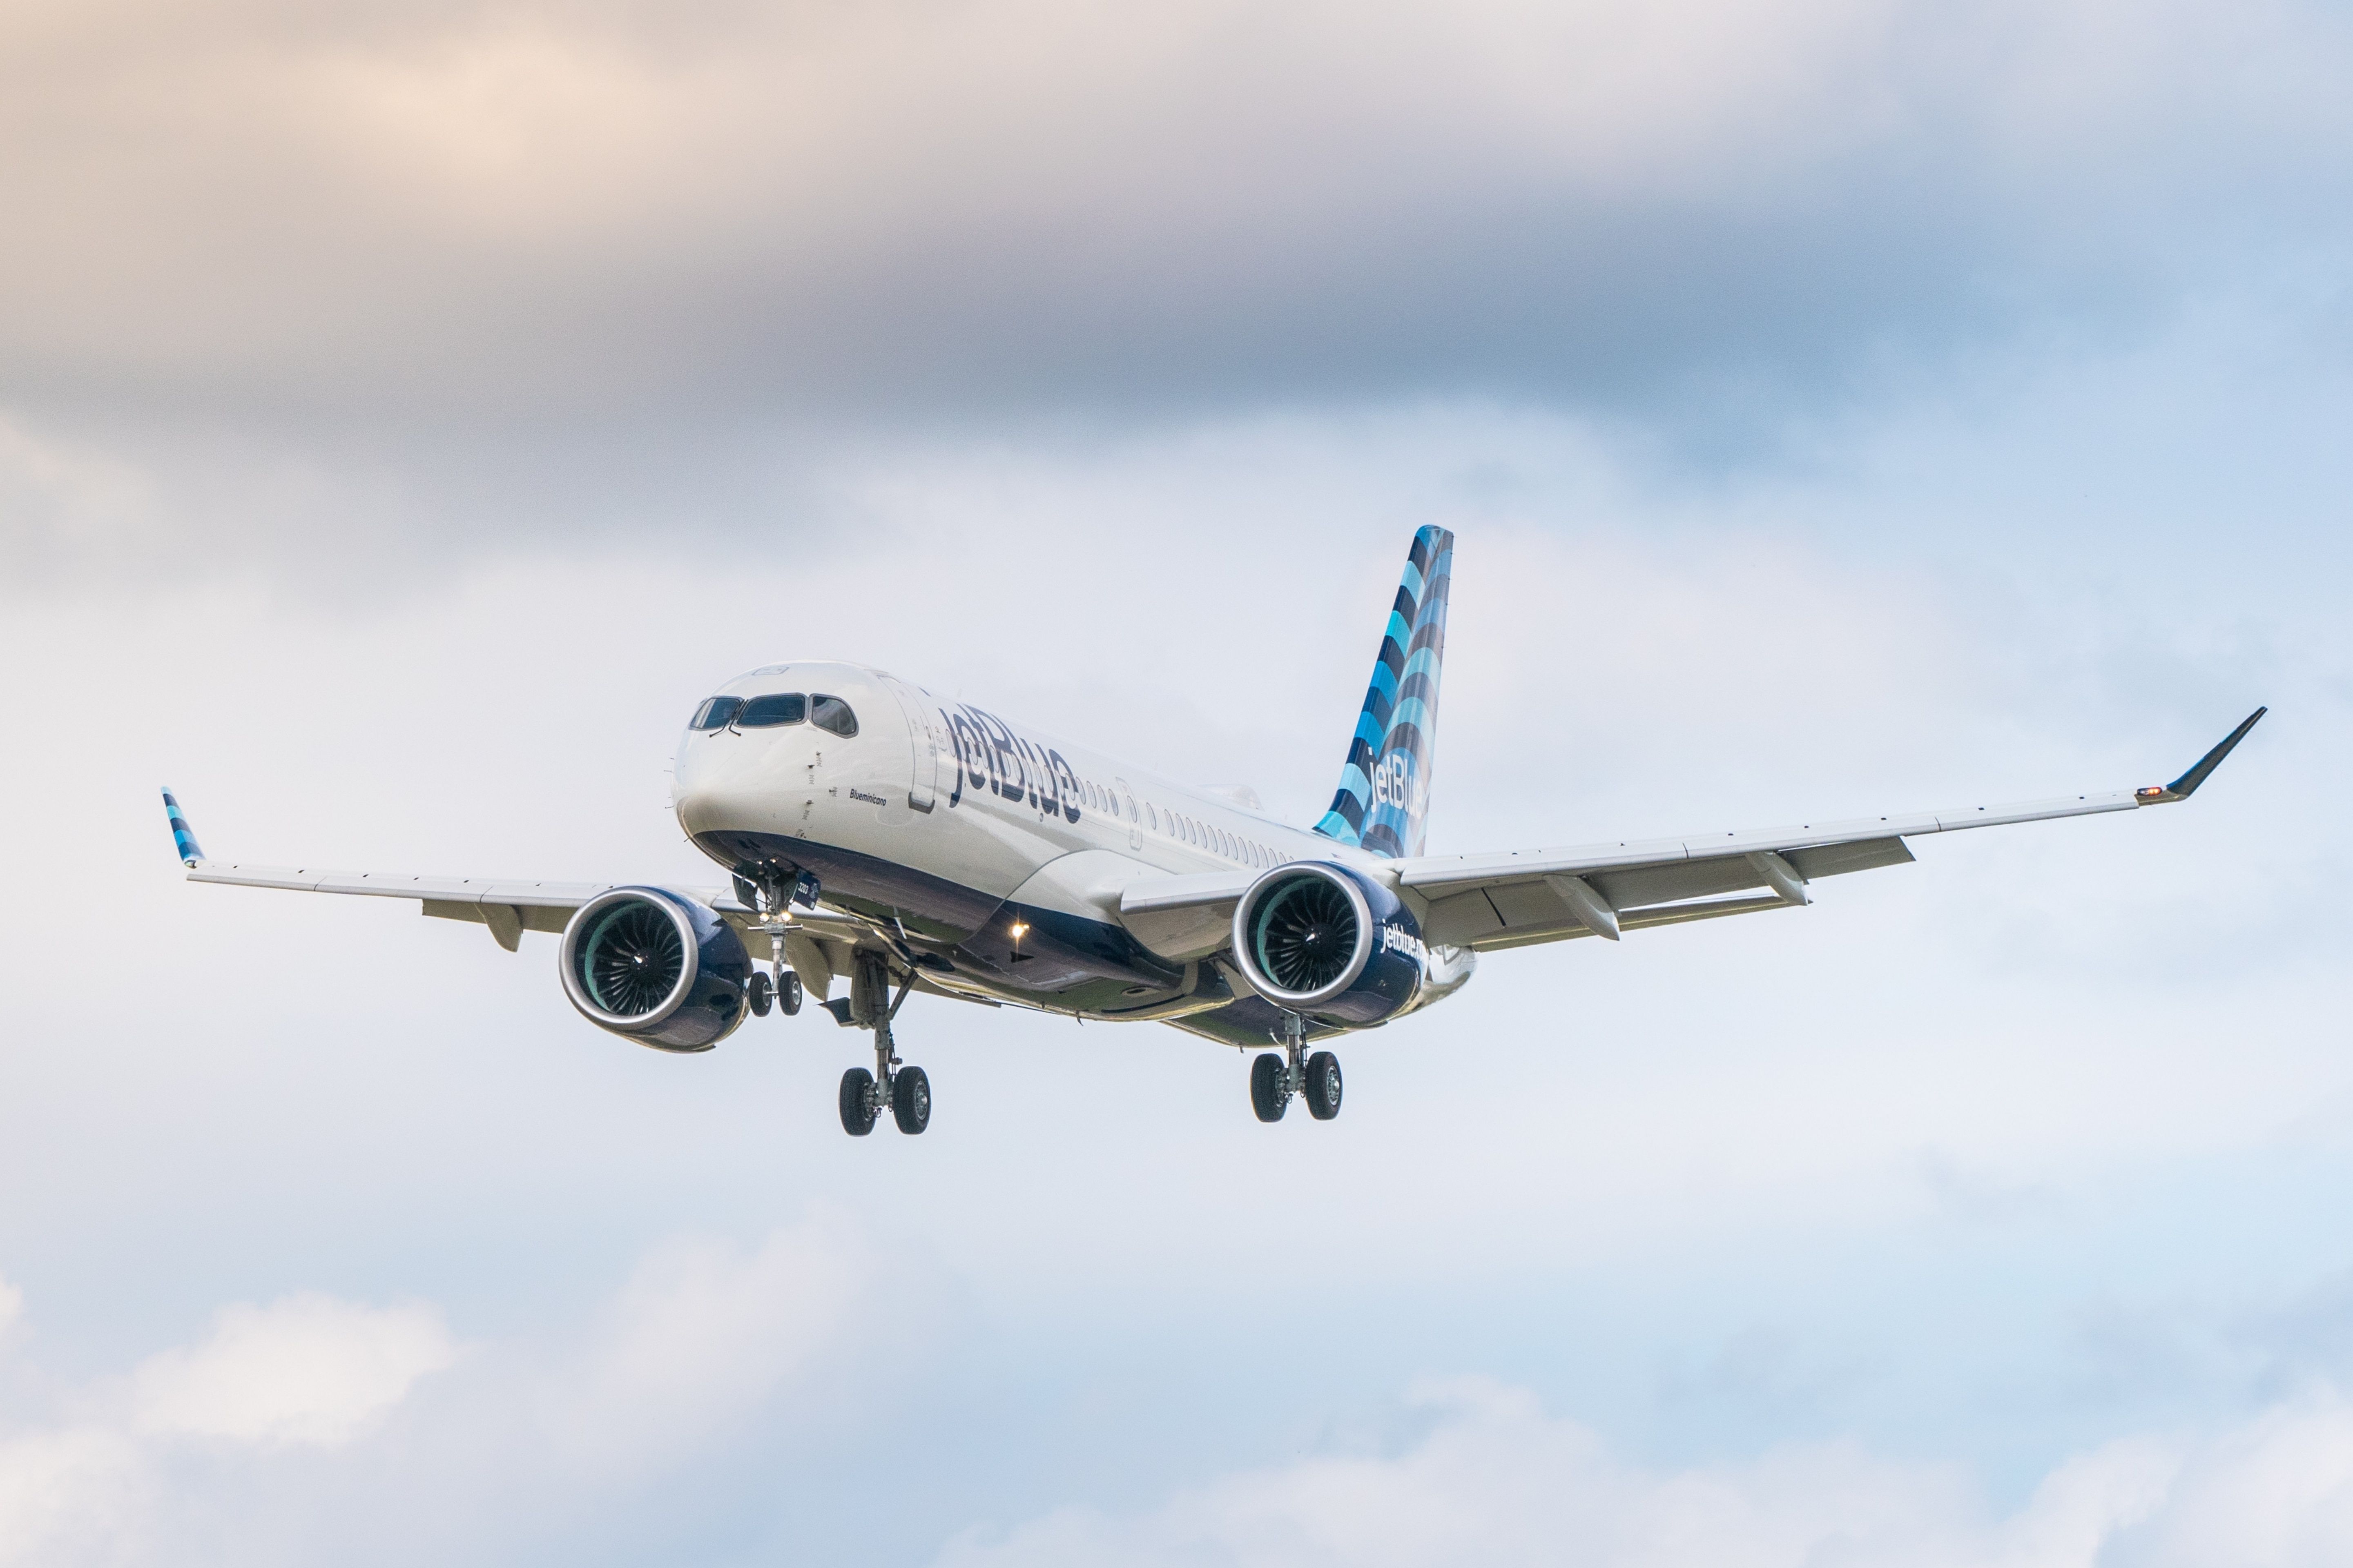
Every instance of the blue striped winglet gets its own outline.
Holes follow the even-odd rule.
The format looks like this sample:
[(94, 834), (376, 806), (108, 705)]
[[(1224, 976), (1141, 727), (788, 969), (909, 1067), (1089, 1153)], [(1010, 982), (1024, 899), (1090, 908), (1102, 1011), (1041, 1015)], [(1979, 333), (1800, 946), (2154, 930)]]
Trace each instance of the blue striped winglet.
[(185, 865), (194, 867), (206, 858), (173, 793), (166, 787), (163, 792), (163, 797), (179, 856)]

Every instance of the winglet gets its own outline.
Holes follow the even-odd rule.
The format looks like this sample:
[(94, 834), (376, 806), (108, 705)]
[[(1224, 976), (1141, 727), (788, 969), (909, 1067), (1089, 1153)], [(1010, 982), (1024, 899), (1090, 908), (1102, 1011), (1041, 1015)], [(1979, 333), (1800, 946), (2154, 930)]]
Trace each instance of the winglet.
[(2259, 708), (2184, 773), (2170, 784), (2163, 786), (2148, 786), (2136, 792), (2136, 799), (2141, 804), (2159, 804), (2183, 800), (2191, 795), (2263, 716), (2267, 711), (2267, 706)]
[(179, 856), (185, 865), (194, 868), (206, 858), (186, 821), (181, 808), (170, 790), (166, 787), (163, 792), (163, 797)]

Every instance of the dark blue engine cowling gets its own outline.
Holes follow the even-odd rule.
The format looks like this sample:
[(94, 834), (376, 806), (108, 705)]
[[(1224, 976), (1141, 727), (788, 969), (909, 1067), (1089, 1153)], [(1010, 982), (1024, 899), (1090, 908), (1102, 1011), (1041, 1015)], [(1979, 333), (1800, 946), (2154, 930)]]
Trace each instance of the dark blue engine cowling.
[(566, 926), (558, 952), (563, 984), (575, 1006), (594, 1024), (656, 1048), (682, 1053), (707, 1050), (739, 1026), (746, 1011), (745, 998), (753, 966), (739, 936), (714, 910), (698, 900), (664, 889), (636, 887), (609, 889), (581, 906)]
[(1358, 1026), (1380, 1023), (1411, 1005), (1423, 983), (1428, 957), (1416, 919), (1395, 894), (1374, 879), (1335, 862), (1306, 861), (1274, 868), (1259, 878), (1237, 906), (1232, 933), (1234, 953), (1252, 988), (1278, 1007), (1330, 1022)]

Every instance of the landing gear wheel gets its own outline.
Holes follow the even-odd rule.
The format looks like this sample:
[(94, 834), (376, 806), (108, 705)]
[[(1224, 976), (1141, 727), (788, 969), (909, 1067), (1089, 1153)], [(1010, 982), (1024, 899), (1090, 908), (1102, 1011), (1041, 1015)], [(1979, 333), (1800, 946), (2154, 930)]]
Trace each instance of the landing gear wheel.
[(1335, 1056), (1328, 1051), (1317, 1051), (1309, 1058), (1304, 1071), (1303, 1095), (1312, 1117), (1328, 1121), (1339, 1113), (1343, 1095), (1343, 1076)]
[(773, 986), (767, 975), (754, 973), (746, 987), (746, 998), (749, 1010), (754, 1016), (764, 1017), (769, 1014), (774, 997)]
[(908, 1067), (899, 1070), (893, 1077), (892, 1094), (892, 1109), (894, 1121), (902, 1133), (919, 1134), (926, 1129), (932, 1108), (932, 1098), (926, 1075), (921, 1068)]
[(845, 1072), (840, 1082), (839, 1096), (839, 1113), (844, 1131), (851, 1136), (862, 1137), (871, 1132), (877, 1119), (873, 1075), (865, 1068), (854, 1067)]
[(1250, 1098), (1257, 1118), (1263, 1122), (1279, 1121), (1284, 1116), (1289, 1098), (1285, 1065), (1282, 1057), (1269, 1052), (1254, 1058), (1250, 1073)]
[(797, 973), (786, 970), (777, 999), (782, 1014), (786, 1016), (795, 1016), (800, 1011), (804, 994), (803, 984)]

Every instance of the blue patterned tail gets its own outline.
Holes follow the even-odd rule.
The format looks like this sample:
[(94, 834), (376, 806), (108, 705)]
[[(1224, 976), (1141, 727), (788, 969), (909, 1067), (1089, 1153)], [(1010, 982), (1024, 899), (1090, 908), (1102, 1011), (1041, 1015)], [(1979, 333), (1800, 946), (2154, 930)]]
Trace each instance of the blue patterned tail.
[(1334, 802), (1314, 830), (1327, 837), (1391, 858), (1419, 856), (1423, 849), (1453, 544), (1451, 531), (1432, 526), (1417, 531)]
[(163, 791), (163, 797), (179, 856), (184, 864), (193, 867), (205, 858), (204, 855), (171, 791), (167, 788)]

